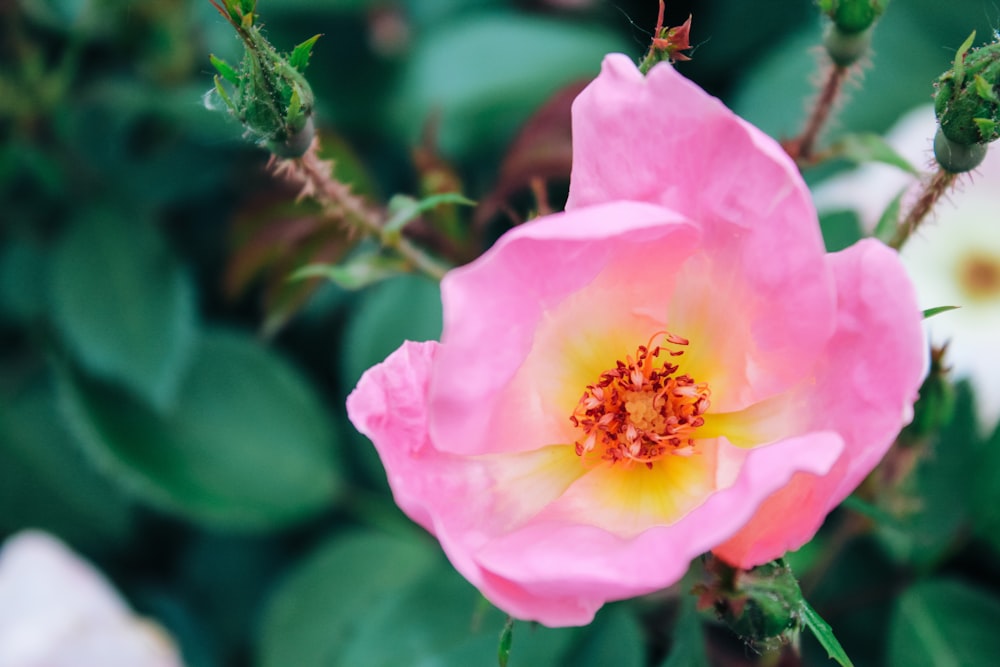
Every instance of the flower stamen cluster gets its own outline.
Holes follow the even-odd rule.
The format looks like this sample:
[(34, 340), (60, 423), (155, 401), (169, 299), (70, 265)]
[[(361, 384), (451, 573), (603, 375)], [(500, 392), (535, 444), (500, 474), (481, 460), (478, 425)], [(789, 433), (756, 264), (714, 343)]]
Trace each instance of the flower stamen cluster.
[(635, 358), (627, 354), (625, 361), (617, 360), (615, 367), (603, 372), (597, 382), (588, 386), (570, 417), (571, 422), (586, 435), (575, 443), (576, 454), (587, 459), (593, 452), (600, 460), (624, 464), (642, 463), (651, 468), (654, 462), (668, 454), (688, 456), (695, 452), (694, 430), (705, 423), (703, 415), (710, 406), (710, 390), (707, 383), (697, 383), (687, 374), (676, 375), (680, 366), (666, 359), (657, 366), (661, 351), (674, 358), (682, 355), (684, 350), (672, 350), (652, 343), (662, 335), (667, 343), (680, 346), (689, 345), (688, 340), (668, 332), (657, 332), (647, 344), (638, 346)]

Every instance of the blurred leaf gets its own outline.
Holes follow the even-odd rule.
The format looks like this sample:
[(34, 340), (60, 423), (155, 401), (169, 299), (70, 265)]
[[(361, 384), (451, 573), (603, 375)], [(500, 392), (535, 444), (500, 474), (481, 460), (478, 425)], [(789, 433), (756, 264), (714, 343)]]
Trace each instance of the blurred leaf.
[(303, 267), (293, 273), (287, 280), (298, 281), (313, 278), (324, 278), (347, 290), (357, 290), (394, 276), (409, 272), (410, 267), (407, 261), (401, 258), (383, 255), (376, 247), (369, 250), (356, 253), (345, 261), (337, 265), (311, 264)]
[(893, 166), (916, 176), (920, 175), (919, 171), (886, 142), (882, 136), (874, 133), (858, 133), (845, 135), (832, 144), (829, 150), (834, 156), (845, 158), (859, 165), (870, 162), (879, 162)]
[[(286, 564), (282, 547), (273, 538), (258, 536), (240, 536), (199, 533), (186, 543), (177, 562), (177, 577), (168, 582), (171, 592), (187, 601), (191, 608), (197, 612), (197, 622), (202, 632), (210, 637), (221, 652), (231, 656), (241, 654), (257, 635), (256, 628), (263, 601), (273, 585), (275, 577)], [(231, 659), (223, 664), (233, 664)]]
[(434, 340), (440, 336), (442, 317), (439, 285), (429, 280), (416, 275), (403, 275), (383, 282), (362, 294), (346, 327), (341, 355), (343, 386), (352, 388), (366, 369), (382, 361), (406, 340)]
[(701, 617), (697, 611), (694, 596), (686, 595), (681, 597), (679, 605), (679, 614), (674, 626), (670, 653), (667, 659), (661, 663), (661, 667), (710, 667), (706, 651)]
[[(228, 122), (224, 114), (208, 111), (202, 102), (204, 92), (213, 84), (207, 76), (204, 82), (175, 87), (156, 86), (128, 78), (100, 80), (84, 90), (66, 110), (66, 128), (72, 151), (105, 188), (104, 194), (113, 194), (116, 198), (139, 197), (144, 206), (169, 203), (181, 198), (211, 193), (225, 182), (231, 166), (221, 159), (235, 148), (250, 156), (240, 137), (240, 125)], [(259, 160), (263, 164), (265, 157), (261, 151)]]
[[(862, 538), (848, 542), (818, 580), (814, 589), (808, 593), (810, 602), (815, 608), (823, 610), (823, 616), (835, 629), (837, 638), (853, 661), (859, 666), (878, 665), (883, 663), (889, 612), (897, 586), (898, 569), (886, 559), (884, 552), (870, 539)], [(827, 654), (816, 642), (802, 641), (802, 649), (809, 656), (815, 656), (816, 660), (806, 659), (804, 665), (827, 665)]]
[(876, 225), (873, 235), (876, 239), (880, 240), (885, 243), (889, 243), (896, 234), (900, 222), (901, 202), (908, 188), (904, 188), (897, 194), (886, 208)]
[(852, 245), (862, 238), (863, 234), (860, 221), (856, 213), (852, 211), (834, 211), (820, 215), (820, 225), (827, 251), (836, 252), (844, 249)]
[(242, 335), (211, 330), (200, 340), (191, 368), (181, 383), (176, 403), (165, 416), (157, 415), (123, 391), (67, 371), (64, 378), (66, 405), (71, 422), (95, 460), (147, 502), (204, 523), (233, 530), (270, 531), (302, 520), (329, 506), (338, 486), (332, 432), (323, 406), (303, 378), (274, 353)]
[(54, 393), (48, 383), (37, 383), (18, 395), (0, 397), (0, 534), (27, 528), (40, 528), (54, 533), (76, 546), (90, 551), (122, 545), (130, 535), (133, 523), (133, 505), (125, 495), (91, 465), (66, 429), (58, 412)]
[[(896, 560), (921, 569), (929, 569), (955, 547), (976, 503), (969, 494), (969, 482), (983, 466), (977, 459), (974, 409), (968, 385), (960, 384), (957, 389), (951, 421), (929, 437), (892, 452), (895, 465), (905, 473), (903, 479), (891, 487), (879, 489), (878, 505), (898, 519), (894, 524), (876, 524), (876, 533), (880, 542)], [(942, 399), (926, 391), (928, 398)]]
[(439, 113), (439, 142), (444, 153), (462, 160), (482, 151), (491, 152), (502, 147), (528, 116), (560, 87), (578, 78), (591, 78), (598, 73), (600, 62), (604, 54), (628, 48), (615, 34), (602, 28), (521, 15), (491, 13), (471, 16), (430, 29), (422, 35), (404, 69), (396, 103), (390, 111), (389, 121), (405, 143), (416, 144), (424, 125)]
[(390, 216), (384, 226), (384, 231), (388, 234), (399, 233), (408, 223), (413, 221), (423, 213), (445, 204), (456, 204), (468, 206), (475, 206), (475, 202), (456, 192), (430, 195), (419, 200), (407, 195), (396, 195), (389, 201), (389, 210)]
[(498, 661), (499, 667), (508, 667), (513, 637), (514, 620), (513, 617), (508, 616), (501, 632), (497, 651), (498, 655)]
[(627, 606), (619, 604), (603, 607), (578, 643), (572, 649), (566, 664), (575, 667), (603, 667), (611, 664), (617, 667), (641, 667), (646, 664), (645, 659), (644, 639), (638, 622)]
[[(914, 10), (906, 3), (893, 3), (885, 17), (874, 27), (871, 65), (846, 88), (843, 105), (830, 126), (829, 135), (833, 138), (847, 130), (854, 132), (883, 132), (906, 111), (929, 100), (937, 76), (948, 67), (951, 55), (941, 47), (949, 42), (924, 13)], [(736, 112), (774, 137), (796, 136), (805, 120), (802, 101), (807, 100), (809, 105), (816, 94), (816, 87), (809, 82), (816, 80), (815, 47), (820, 44), (820, 23), (807, 22), (801, 32), (790, 35), (771, 47), (757, 65), (741, 78), (731, 101)], [(954, 46), (968, 33), (967, 29)]]
[(0, 248), (0, 318), (4, 318), (21, 325), (26, 325), (42, 316), (45, 312), (47, 301), (46, 289), (47, 285), (48, 256), (40, 245), (27, 240), (13, 239)]
[(497, 184), (476, 211), (476, 219), (481, 223), (488, 222), (514, 194), (530, 185), (533, 179), (568, 183), (572, 164), (571, 115), (572, 103), (588, 82), (577, 81), (560, 89), (533, 114), (520, 130), (504, 156)]
[(144, 399), (161, 408), (171, 401), (185, 368), (195, 335), (194, 295), (184, 271), (147, 219), (126, 219), (124, 214), (108, 209), (95, 209), (76, 219), (55, 248), (51, 267), (50, 292), (53, 321), (76, 358), (83, 366), (96, 375), (121, 382)]
[(977, 463), (972, 468), (972, 478), (974, 494), (973, 501), (970, 505), (975, 528), (978, 534), (985, 538), (997, 553), (1000, 553), (1000, 426), (999, 424), (989, 438), (982, 442), (972, 456)]
[[(331, 538), (299, 563), (275, 592), (263, 614), (256, 664), (265, 667), (330, 667), (337, 665), (371, 665), (365, 662), (355, 663), (344, 662), (344, 654), (372, 622), (371, 610), (374, 605), (398, 598), (401, 589), (424, 575), (440, 562), (440, 558), (428, 542), (416, 539), (408, 540), (375, 533), (355, 533)], [(389, 634), (376, 640), (380, 644), (395, 645), (398, 628), (392, 628)], [(417, 618), (409, 619), (405, 625), (411, 625), (423, 614), (422, 610)], [(405, 661), (396, 664), (413, 664)]]
[(931, 580), (916, 584), (903, 594), (897, 601), (889, 635), (888, 666), (893, 667), (964, 667), (995, 664), (1000, 651), (1000, 635), (997, 631), (997, 621), (1000, 617), (1000, 601), (995, 597), (961, 582), (948, 580)]
[[(416, 667), (460, 667), (495, 664), (497, 659), (497, 637), (504, 625), (504, 614), (491, 607), (484, 607), (476, 590), (450, 567), (439, 567), (390, 596), (385, 596), (372, 606), (358, 634), (345, 644), (345, 649), (331, 665), (378, 667), (394, 667), (401, 665)], [(531, 667), (557, 664), (574, 632), (570, 630), (556, 630), (517, 623), (513, 630), (514, 638), (509, 661), (510, 667)]]

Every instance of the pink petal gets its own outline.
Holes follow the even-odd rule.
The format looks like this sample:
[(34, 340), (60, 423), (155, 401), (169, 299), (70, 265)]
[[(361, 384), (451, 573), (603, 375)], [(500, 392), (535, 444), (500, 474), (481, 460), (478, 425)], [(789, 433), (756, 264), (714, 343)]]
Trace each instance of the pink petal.
[[(659, 64), (644, 78), (625, 55), (607, 55), (600, 75), (577, 99), (573, 108), (574, 160), (568, 210), (623, 198), (663, 205), (699, 223), (715, 283), (740, 285), (742, 292), (721, 300), (729, 304), (740, 298), (759, 299), (751, 329), (756, 345), (749, 378), (755, 385), (755, 398), (787, 388), (797, 377), (802, 364), (816, 356), (833, 328), (834, 289), (822, 260), (824, 248), (809, 193), (796, 168), (777, 143), (741, 119), (666, 64)], [(730, 266), (740, 268), (739, 281), (726, 280)], [(754, 375), (754, 368), (767, 368), (767, 373)]]
[(764, 563), (802, 546), (816, 533), (826, 515), (860, 484), (893, 443), (902, 425), (912, 419), (912, 405), (926, 370), (926, 352), (915, 294), (896, 253), (875, 240), (865, 240), (829, 258), (838, 283), (838, 328), (810, 379), (797, 391), (796, 404), (808, 406), (809, 430), (834, 429), (845, 439), (844, 454), (830, 473), (822, 477), (798, 475), (793, 483), (767, 500), (748, 524), (731, 540), (713, 551), (733, 565), (745, 568)]
[(653, 592), (675, 583), (684, 575), (691, 560), (732, 536), (752, 515), (757, 505), (801, 471), (821, 476), (831, 468), (843, 448), (839, 437), (832, 433), (819, 433), (801, 438), (792, 438), (759, 450), (749, 457), (732, 485), (716, 493), (673, 525), (654, 527), (633, 538), (627, 540), (605, 530), (576, 522), (535, 520), (509, 535), (497, 536), (475, 554), (476, 561), (489, 573), (479, 586), (486, 597), (516, 617), (535, 620), (550, 626), (580, 625), (589, 623), (597, 609), (605, 602)]
[[(629, 292), (658, 294), (665, 312), (668, 297), (664, 292), (681, 263), (694, 248), (698, 235), (694, 226), (675, 212), (647, 204), (622, 201), (539, 218), (508, 233), (475, 263), (450, 272), (442, 284), (444, 323), (442, 341), (430, 387), (431, 437), (437, 448), (454, 453), (473, 454), (532, 450), (552, 443), (543, 432), (525, 430), (519, 438), (496, 438), (496, 429), (507, 422), (507, 414), (496, 414), (495, 398), (510, 382), (527, 357), (541, 323), (566, 300), (593, 282), (604, 271), (614, 265), (614, 284), (629, 284)], [(610, 308), (646, 309), (650, 307), (648, 299), (632, 299), (624, 291), (615, 297), (611, 290), (596, 290), (587, 296), (603, 291)], [(581, 332), (608, 324), (608, 315), (597, 302), (590, 316), (576, 325)], [(645, 271), (642, 280), (624, 281), (637, 270), (624, 268), (635, 265)], [(633, 347), (646, 341), (655, 329), (632, 343)]]

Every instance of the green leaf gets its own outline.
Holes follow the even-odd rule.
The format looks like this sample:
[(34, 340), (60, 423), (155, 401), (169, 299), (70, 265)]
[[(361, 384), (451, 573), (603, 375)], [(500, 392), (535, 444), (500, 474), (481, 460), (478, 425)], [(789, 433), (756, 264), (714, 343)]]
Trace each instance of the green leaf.
[(28, 528), (38, 528), (53, 532), (77, 547), (89, 550), (103, 550), (124, 545), (130, 536), (134, 522), (134, 503), (87, 460), (78, 443), (66, 429), (58, 410), (55, 392), (48, 381), (34, 383), (16, 396), (0, 395), (0, 534)]
[(897, 167), (906, 172), (917, 176), (921, 173), (885, 141), (882, 136), (874, 133), (857, 133), (843, 136), (832, 145), (830, 150), (837, 156), (845, 158), (857, 164), (862, 164), (870, 162), (879, 162)]
[(334, 456), (334, 440), (324, 407), (301, 377), (280, 358), (245, 335), (212, 330), (199, 341), (191, 368), (181, 383), (175, 405), (166, 415), (157, 414), (119, 389), (67, 370), (64, 374), (65, 405), (72, 424), (94, 459), (145, 501), (211, 526), (233, 530), (263, 531), (294, 524), (329, 507), (338, 486)]
[(974, 29), (971, 34), (966, 38), (957, 51), (955, 56), (953, 68), (954, 74), (954, 81), (956, 90), (962, 87), (965, 71), (964, 62), (966, 54), (974, 42), (976, 34)]
[[(398, 597), (401, 590), (424, 576), (441, 561), (438, 553), (426, 541), (413, 539), (408, 540), (375, 533), (356, 533), (332, 538), (299, 563), (276, 591), (264, 610), (256, 663), (263, 667), (329, 667), (352, 664), (344, 661), (345, 653), (371, 622), (372, 609), (378, 604)], [(378, 640), (379, 644), (395, 644), (396, 628)], [(419, 618), (407, 620), (406, 625), (417, 622)]]
[(888, 636), (888, 667), (964, 667), (995, 664), (1000, 651), (1000, 635), (997, 631), (997, 621), (1000, 617), (1000, 599), (959, 581), (947, 580), (931, 580), (916, 584), (904, 593), (897, 601)]
[(903, 188), (892, 200), (880, 217), (873, 232), (873, 236), (884, 243), (888, 243), (895, 237), (900, 221), (901, 202), (908, 188)]
[(638, 622), (627, 606), (619, 604), (606, 606), (598, 614), (581, 639), (573, 648), (566, 663), (575, 667), (600, 667), (611, 665), (618, 667), (642, 667), (645, 663), (643, 634)]
[(924, 319), (928, 319), (937, 315), (941, 313), (946, 312), (960, 308), (959, 306), (940, 306), (922, 311), (922, 315)]
[(832, 211), (820, 215), (820, 224), (827, 252), (836, 252), (844, 249), (852, 245), (862, 238), (862, 230), (860, 221), (856, 213), (852, 211)]
[(400, 258), (384, 255), (376, 248), (366, 251), (359, 252), (337, 265), (311, 264), (303, 267), (293, 273), (287, 280), (298, 281), (319, 277), (324, 278), (347, 290), (358, 290), (391, 277), (410, 272), (408, 262)]
[(427, 122), (433, 118), (438, 121), (440, 148), (446, 155), (460, 159), (501, 150), (528, 116), (563, 85), (580, 78), (590, 79), (598, 74), (601, 60), (608, 52), (629, 51), (629, 44), (608, 28), (534, 16), (487, 11), (440, 23), (424, 31), (406, 61), (395, 103), (387, 108), (387, 122), (403, 143), (412, 144), (419, 140)]
[(803, 597), (801, 601), (801, 613), (804, 626), (810, 630), (828, 654), (831, 659), (836, 661), (843, 667), (853, 667), (853, 664), (840, 644), (829, 625), (812, 607)]
[(389, 201), (389, 209), (391, 216), (382, 229), (385, 234), (397, 234), (401, 232), (405, 225), (419, 217), (423, 213), (444, 204), (454, 204), (470, 206), (475, 206), (476, 202), (469, 199), (458, 193), (442, 193), (429, 196), (421, 200), (405, 195), (396, 195)]
[(701, 617), (697, 611), (694, 596), (683, 596), (679, 605), (679, 614), (674, 626), (670, 653), (665, 661), (661, 663), (661, 667), (710, 667), (706, 651)]
[(507, 667), (510, 656), (513, 638), (514, 619), (508, 616), (500, 635), (498, 647), (498, 661), (499, 667)]
[(321, 35), (317, 34), (296, 46), (293, 50), (289, 57), (289, 64), (294, 68), (300, 72), (304, 72), (308, 64), (312, 51), (314, 45)]
[(970, 471), (974, 492), (973, 501), (969, 506), (976, 532), (993, 548), (996, 553), (1000, 554), (1000, 425), (998, 425), (990, 436), (980, 443), (970, 456), (976, 463)]
[(47, 296), (46, 291), (49, 256), (40, 245), (26, 240), (10, 239), (0, 249), (0, 316), (21, 325), (27, 325), (44, 315), (47, 304)]
[(116, 210), (96, 209), (75, 221), (56, 247), (51, 265), (50, 294), (53, 322), (77, 361), (90, 372), (102, 378), (120, 382), (153, 405), (163, 409), (171, 402), (187, 363), (195, 337), (194, 296), (185, 272), (148, 220), (126, 218)]
[[(441, 566), (420, 579), (397, 589), (368, 608), (357, 633), (325, 667), (352, 667), (359, 664), (368, 667), (463, 667), (493, 663), (497, 658), (497, 632), (505, 623), (504, 614), (490, 607), (483, 608), (480, 594), (450, 567)], [(513, 630), (518, 638), (510, 657), (510, 667), (530, 667), (559, 664), (573, 630), (555, 630), (518, 623)]]
[(211, 54), (209, 57), (211, 63), (216, 69), (224, 80), (235, 86), (239, 86), (239, 76), (238, 72), (223, 60)]

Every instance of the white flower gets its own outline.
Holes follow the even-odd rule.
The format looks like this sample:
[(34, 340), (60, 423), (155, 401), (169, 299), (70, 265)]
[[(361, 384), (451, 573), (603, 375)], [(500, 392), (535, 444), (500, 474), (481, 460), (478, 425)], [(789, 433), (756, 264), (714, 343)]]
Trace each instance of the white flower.
[(0, 667), (183, 667), (178, 651), (163, 630), (151, 622), (136, 617), (125, 602), (100, 573), (53, 537), (37, 531), (26, 531), (9, 538), (0, 550)]
[[(973, 387), (982, 426), (992, 431), (1000, 418), (1000, 147), (992, 146), (983, 164), (973, 173), (960, 177), (959, 185), (939, 205), (902, 249), (901, 257), (916, 286), (921, 307), (957, 306), (961, 309), (944, 313), (926, 321), (931, 341), (937, 345), (950, 341), (945, 363), (951, 366), (955, 377), (968, 379)], [(916, 179), (897, 168), (873, 163), (823, 182), (813, 194), (819, 211), (855, 210), (865, 228), (871, 230), (889, 203), (904, 187), (910, 186), (907, 196), (911, 201), (916, 191)], [(932, 139), (937, 128), (932, 106), (928, 105), (907, 113), (885, 137), (892, 146), (919, 169), (932, 163)], [(907, 198), (903, 199), (903, 211), (907, 209)]]

